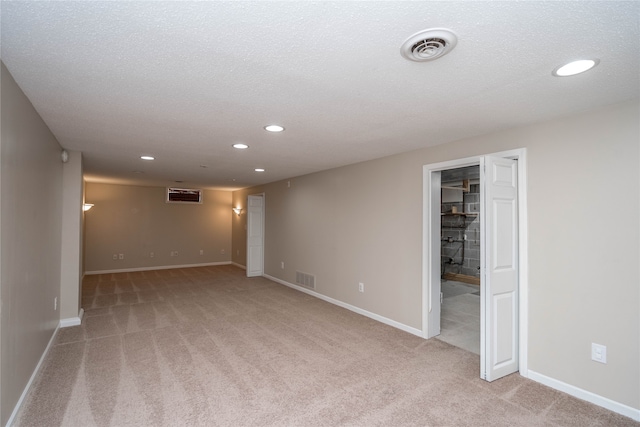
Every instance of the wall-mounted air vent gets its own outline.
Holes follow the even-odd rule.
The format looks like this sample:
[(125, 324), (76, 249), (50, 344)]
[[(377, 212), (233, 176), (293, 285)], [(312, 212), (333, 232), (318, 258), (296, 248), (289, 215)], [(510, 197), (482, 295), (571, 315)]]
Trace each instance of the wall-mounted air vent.
[(190, 189), (176, 188), (168, 187), (167, 190), (167, 195), (166, 202), (171, 203), (194, 203), (198, 204), (202, 203), (202, 190), (198, 189)]
[(296, 271), (296, 284), (312, 289), (315, 289), (315, 276), (310, 274), (305, 273), (298, 271)]

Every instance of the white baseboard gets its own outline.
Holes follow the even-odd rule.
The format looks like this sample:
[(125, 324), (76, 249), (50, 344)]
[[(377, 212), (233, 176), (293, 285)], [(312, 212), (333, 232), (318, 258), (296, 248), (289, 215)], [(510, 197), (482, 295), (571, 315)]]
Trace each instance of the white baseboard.
[(5, 426), (11, 426), (15, 419), (34, 381), (42, 366), (44, 360), (48, 354), (60, 327), (56, 327), (48, 343), (32, 374), (14, 408)]
[(420, 330), (390, 319), (349, 304), (329, 297), (298, 285), (293, 284), (272, 276), (264, 274), (263, 277), (302, 292), (308, 294), (325, 301), (338, 306), (380, 322), (420, 337), (424, 337), (422, 331)]
[(79, 315), (76, 317), (61, 319), (59, 324), (59, 328), (64, 328), (73, 326), (77, 326), (81, 325), (82, 320), (84, 313), (84, 309), (80, 307)]
[(528, 373), (530, 379), (550, 387), (599, 406), (630, 418), (636, 421), (640, 421), (640, 409), (633, 408), (623, 404), (563, 382), (536, 372), (529, 370)]
[(215, 262), (211, 263), (191, 264), (179, 265), (157, 266), (153, 266), (130, 268), (122, 269), (106, 270), (90, 271), (86, 271), (84, 275), (108, 274), (113, 273), (133, 272), (146, 271), (161, 270), (181, 268), (202, 267), (208, 266), (229, 265), (233, 263), (230, 261), (223, 262)]
[(237, 262), (232, 262), (231, 264), (238, 267), (243, 269), (246, 270), (246, 266), (241, 264), (235, 263)]

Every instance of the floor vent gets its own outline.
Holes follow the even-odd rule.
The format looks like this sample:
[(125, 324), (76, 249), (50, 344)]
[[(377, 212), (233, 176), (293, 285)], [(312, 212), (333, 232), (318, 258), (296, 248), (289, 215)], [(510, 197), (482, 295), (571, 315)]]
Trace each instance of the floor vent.
[(315, 276), (310, 274), (305, 273), (298, 271), (296, 271), (296, 284), (312, 289), (315, 289)]

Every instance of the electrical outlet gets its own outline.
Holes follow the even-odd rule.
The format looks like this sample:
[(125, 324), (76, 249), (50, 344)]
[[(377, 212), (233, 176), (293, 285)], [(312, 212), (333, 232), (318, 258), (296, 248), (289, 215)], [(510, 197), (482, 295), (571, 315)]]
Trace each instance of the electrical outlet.
[(202, 249), (200, 249), (199, 253), (201, 256), (204, 255), (204, 250)]
[(364, 292), (364, 283), (360, 282), (358, 286), (359, 293), (360, 292)]
[(154, 258), (155, 254), (154, 256), (154, 252), (150, 252), (149, 256), (151, 257), (149, 258)]
[(600, 344), (592, 343), (592, 347), (591, 356), (592, 360), (593, 360), (600, 363), (606, 364), (606, 356), (607, 358), (606, 351), (606, 346)]
[(118, 259), (120, 260), (123, 260), (124, 259), (124, 255), (125, 254), (121, 253), (118, 255)]
[(227, 253), (226, 252), (225, 249), (221, 249), (220, 253), (223, 254)]
[(241, 255), (240, 254), (240, 252), (238, 249), (237, 251), (237, 256)]
[(112, 259), (114, 260), (118, 260), (118, 254), (113, 254), (113, 255)]
[(285, 264), (284, 261), (281, 261), (281, 269), (284, 269), (285, 268)]
[(54, 311), (57, 311), (57, 297), (54, 297)]

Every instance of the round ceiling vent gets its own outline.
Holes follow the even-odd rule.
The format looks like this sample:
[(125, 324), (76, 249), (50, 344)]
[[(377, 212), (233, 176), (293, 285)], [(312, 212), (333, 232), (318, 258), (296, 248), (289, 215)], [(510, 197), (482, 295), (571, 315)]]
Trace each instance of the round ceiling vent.
[(442, 28), (434, 28), (421, 31), (411, 36), (405, 41), (401, 47), (401, 52), (402, 56), (409, 60), (421, 62), (434, 60), (445, 55), (453, 49), (457, 42), (457, 37), (452, 31)]

